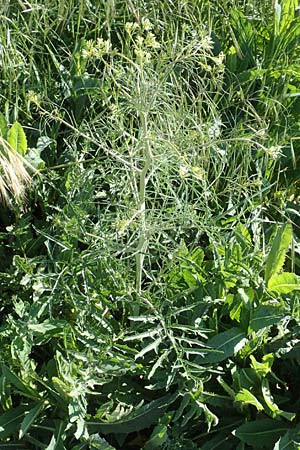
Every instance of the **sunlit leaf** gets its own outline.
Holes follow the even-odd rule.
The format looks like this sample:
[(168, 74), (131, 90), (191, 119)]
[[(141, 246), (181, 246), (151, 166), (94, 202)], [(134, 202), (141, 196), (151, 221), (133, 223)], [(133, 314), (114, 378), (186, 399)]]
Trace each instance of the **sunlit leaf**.
[(269, 279), (268, 286), (268, 290), (271, 292), (275, 292), (279, 294), (287, 294), (296, 290), (300, 290), (300, 277), (293, 273), (286, 272), (282, 272), (284, 273), (274, 275)]
[(27, 141), (25, 133), (22, 126), (21, 126), (19, 122), (16, 121), (11, 127), (8, 132), (7, 136), (7, 140), (11, 147), (18, 153), (23, 156), (25, 155), (27, 148)]
[(292, 228), (291, 224), (284, 224), (277, 232), (272, 244), (272, 246), (268, 256), (266, 260), (265, 271), (265, 282), (268, 283), (271, 277), (278, 273), (283, 267), (286, 255), (292, 240)]

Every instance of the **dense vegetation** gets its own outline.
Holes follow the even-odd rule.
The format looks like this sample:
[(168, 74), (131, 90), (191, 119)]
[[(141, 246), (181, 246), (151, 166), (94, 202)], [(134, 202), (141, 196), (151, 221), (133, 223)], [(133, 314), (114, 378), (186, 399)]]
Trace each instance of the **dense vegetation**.
[(299, 405), (300, 391), (300, 243), (299, 239), (300, 211), (300, 119), (300, 23), (298, 0), (189, 0), (49, 0), (42, 5), (39, 1), (5, 0), (1, 2), (0, 59), (0, 148), (1, 152), (0, 263), (1, 314), (0, 339), (0, 449), (194, 450), (298, 449), (300, 445)]

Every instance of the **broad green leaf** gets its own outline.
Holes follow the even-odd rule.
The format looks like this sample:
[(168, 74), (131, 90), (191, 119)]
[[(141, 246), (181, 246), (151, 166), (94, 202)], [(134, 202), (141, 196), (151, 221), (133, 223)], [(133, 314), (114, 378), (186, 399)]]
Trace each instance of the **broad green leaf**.
[(295, 15), (296, 9), (298, 5), (298, 1), (296, 0), (282, 0), (281, 4), (281, 8), (280, 29), (280, 33), (287, 32), (285, 31), (289, 28), (295, 17)]
[(22, 405), (15, 408), (11, 409), (0, 416), (0, 439), (4, 439), (15, 433), (19, 430), (25, 414), (28, 409), (27, 405)]
[(21, 425), (19, 436), (19, 440), (20, 439), (26, 434), (28, 430), (34, 422), (37, 417), (38, 417), (44, 406), (44, 402), (42, 401), (36, 404), (31, 410), (26, 413)]
[(26, 157), (26, 161), (35, 169), (41, 169), (45, 167), (45, 161), (40, 157), (40, 153), (41, 153), (38, 149), (32, 148), (27, 152)]
[(262, 305), (257, 307), (254, 311), (252, 318), (249, 325), (249, 329), (256, 332), (266, 327), (268, 327), (280, 322), (283, 317), (283, 313), (281, 312), (279, 307), (273, 306), (264, 306)]
[(280, 294), (287, 294), (296, 290), (300, 290), (300, 277), (293, 273), (285, 272), (282, 273), (277, 275), (273, 275), (270, 279), (268, 283), (268, 289), (270, 292), (274, 292)]
[(249, 390), (245, 389), (241, 389), (236, 395), (235, 397), (235, 401), (238, 402), (243, 403), (241, 404), (245, 405), (249, 404), (255, 406), (258, 411), (263, 411), (264, 407), (263, 406), (259, 401)]
[(292, 228), (291, 224), (284, 224), (277, 232), (272, 244), (270, 252), (266, 260), (265, 273), (265, 282), (268, 283), (271, 277), (279, 272), (283, 267), (286, 255), (292, 240)]
[(274, 355), (275, 354), (271, 353), (263, 356), (262, 361), (261, 363), (257, 361), (253, 355), (250, 355), (251, 365), (252, 367), (255, 371), (261, 378), (265, 378), (266, 376), (271, 370), (274, 360)]
[(40, 136), (37, 141), (36, 147), (40, 155), (41, 152), (50, 145), (55, 142), (52, 138), (50, 138), (47, 136)]
[(233, 378), (233, 388), (237, 391), (243, 388), (249, 390), (255, 389), (256, 390), (260, 388), (261, 384), (261, 380), (258, 374), (255, 370), (251, 368), (247, 368), (243, 369), (237, 368), (237, 370), (233, 372), (232, 376)]
[(265, 411), (273, 417), (276, 417), (280, 411), (278, 406), (275, 402), (270, 390), (269, 383), (266, 377), (262, 381), (262, 390), (263, 398), (269, 411)]
[(239, 222), (235, 229), (235, 234), (240, 244), (241, 245), (245, 248), (251, 248), (252, 246), (251, 236), (249, 232), (245, 226), (240, 222)]
[(63, 444), (63, 440), (64, 434), (66, 428), (66, 424), (64, 421), (60, 420), (59, 421), (55, 421), (56, 425), (54, 433), (49, 444), (45, 450), (66, 450)]
[(10, 145), (15, 151), (23, 156), (25, 155), (27, 148), (27, 141), (25, 133), (22, 127), (19, 122), (16, 121), (9, 130), (7, 136), (7, 140)]
[(226, 434), (222, 431), (215, 436), (209, 434), (206, 439), (204, 444), (200, 446), (201, 450), (230, 450), (237, 449), (237, 445), (238, 441), (235, 437), (230, 434)]
[(195, 361), (199, 364), (208, 364), (222, 361), (235, 354), (245, 345), (247, 341), (246, 336), (243, 330), (234, 326), (230, 330), (220, 333), (208, 340), (206, 344), (206, 348), (203, 349), (204, 353), (208, 348), (210, 352), (203, 357), (197, 357)]
[(88, 430), (91, 432), (98, 432), (106, 434), (113, 433), (124, 433), (126, 434), (148, 428), (157, 421), (157, 419), (163, 415), (168, 406), (174, 399), (170, 394), (160, 399), (152, 401), (152, 402), (139, 408), (121, 420), (115, 422), (107, 423), (92, 421), (87, 422)]
[[(295, 432), (295, 436), (293, 436), (292, 430), (290, 430), (286, 432), (284, 436), (280, 437), (280, 438), (276, 443), (273, 449), (274, 450), (294, 450), (299, 449), (300, 440), (299, 438), (299, 434), (297, 438), (296, 434)], [(297, 439), (297, 443), (295, 440), (293, 439)]]
[(160, 424), (154, 428), (154, 429), (149, 439), (143, 448), (143, 450), (156, 450), (160, 448), (167, 441), (168, 437), (168, 429), (166, 425)]
[(7, 139), (8, 127), (7, 122), (5, 117), (1, 112), (0, 115), (0, 137)]
[(3, 375), (6, 377), (8, 382), (12, 384), (24, 395), (28, 397), (36, 399), (40, 399), (40, 398), (37, 392), (29, 386), (27, 385), (6, 366), (2, 363), (1, 367)]
[(259, 448), (264, 446), (267, 448), (271, 449), (279, 438), (286, 432), (288, 428), (284, 422), (272, 419), (264, 419), (247, 422), (245, 423), (234, 431), (233, 434), (242, 441), (249, 445), (255, 446)]
[(98, 434), (93, 434), (95, 435), (91, 435), (89, 439), (89, 449), (92, 450), (115, 450), (115, 448), (110, 445), (105, 439), (100, 437)]

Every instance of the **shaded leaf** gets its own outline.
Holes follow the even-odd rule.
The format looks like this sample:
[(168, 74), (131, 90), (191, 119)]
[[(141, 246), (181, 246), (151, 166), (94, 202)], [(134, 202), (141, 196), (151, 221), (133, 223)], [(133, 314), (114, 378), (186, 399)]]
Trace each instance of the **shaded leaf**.
[(256, 332), (263, 328), (271, 326), (279, 322), (283, 318), (283, 314), (278, 307), (274, 306), (263, 306), (261, 305), (256, 308), (250, 321), (249, 327), (251, 330)]
[(167, 441), (168, 437), (168, 430), (166, 425), (160, 424), (154, 428), (154, 429), (149, 439), (143, 448), (145, 450), (155, 450), (159, 448)]
[[(222, 361), (231, 356), (235, 354), (245, 345), (247, 341), (246, 336), (243, 330), (234, 326), (230, 330), (220, 333), (207, 341), (206, 346), (212, 352), (207, 354), (203, 357), (197, 357), (196, 362), (200, 364), (207, 364)], [(203, 349), (204, 353), (207, 349)]]
[(35, 420), (38, 416), (43, 408), (44, 404), (45, 403), (41, 401), (36, 404), (31, 410), (27, 412), (22, 422), (20, 431), (19, 436), (20, 440), (22, 438), (34, 422)]
[(3, 363), (1, 367), (2, 368), (2, 372), (10, 383), (14, 385), (22, 394), (28, 397), (36, 399), (40, 399), (40, 398), (37, 392), (29, 386), (28, 386), (16, 375), (6, 366)]
[(276, 420), (270, 419), (264, 419), (246, 422), (232, 433), (242, 441), (249, 445), (255, 446), (259, 448), (265, 446), (268, 448), (272, 448), (276, 441), (287, 431), (287, 427), (284, 422)]
[(31, 148), (26, 155), (26, 160), (32, 167), (36, 169), (40, 169), (45, 167), (45, 161), (40, 157), (40, 153), (41, 153), (38, 149), (32, 148)]
[(11, 409), (0, 416), (0, 438), (3, 439), (8, 437), (15, 433), (19, 430), (25, 414), (28, 409), (28, 405), (22, 405), (15, 408)]
[(93, 421), (86, 422), (90, 432), (100, 432), (105, 434), (114, 433), (125, 433), (125, 434), (141, 430), (147, 428), (157, 421), (157, 419), (163, 415), (167, 407), (175, 398), (168, 395), (160, 399), (155, 400), (139, 408), (124, 418), (122, 420), (110, 423), (104, 423)]
[(8, 128), (7, 122), (5, 117), (1, 112), (0, 115), (0, 137), (4, 138), (5, 139), (7, 138)]

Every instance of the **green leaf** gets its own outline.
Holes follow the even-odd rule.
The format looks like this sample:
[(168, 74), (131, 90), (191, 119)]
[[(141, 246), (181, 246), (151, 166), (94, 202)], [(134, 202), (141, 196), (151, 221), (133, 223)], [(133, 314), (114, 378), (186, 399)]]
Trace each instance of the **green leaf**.
[(37, 403), (36, 404), (31, 410), (27, 412), (22, 422), (20, 431), (19, 435), (19, 439), (21, 439), (26, 433), (35, 420), (43, 409), (44, 403), (43, 401)]
[(270, 353), (263, 356), (262, 361), (261, 363), (257, 361), (253, 355), (250, 355), (251, 365), (260, 378), (265, 378), (266, 376), (271, 370), (274, 360), (274, 353)]
[(149, 439), (143, 448), (143, 450), (156, 450), (160, 448), (167, 441), (168, 437), (168, 430), (166, 425), (160, 424), (159, 423), (154, 429)]
[(297, 0), (283, 0), (282, 3), (281, 8), (282, 8), (281, 12), (280, 25), (280, 33), (286, 32), (290, 26), (293, 21), (295, 17), (296, 7), (297, 9), (298, 4)]
[(269, 327), (281, 321), (283, 314), (278, 307), (274, 306), (258, 306), (254, 311), (252, 318), (249, 325), (249, 329), (256, 332), (266, 327)]
[(271, 393), (268, 380), (265, 377), (262, 381), (262, 390), (263, 398), (269, 411), (267, 411), (272, 417), (276, 417), (280, 411), (278, 406), (274, 401), (273, 397)]
[(28, 397), (36, 399), (40, 399), (40, 398), (37, 392), (29, 386), (28, 386), (6, 366), (2, 363), (1, 367), (3, 375), (6, 377), (8, 382), (12, 384), (24, 395)]
[[(273, 449), (274, 450), (294, 450), (299, 449), (299, 445), (300, 443), (299, 438), (299, 434), (298, 437), (296, 432), (294, 437), (291, 429), (288, 432), (277, 441)], [(295, 440), (293, 439), (297, 439), (297, 443)]]
[(0, 137), (4, 138), (5, 139), (7, 138), (8, 128), (7, 122), (5, 117), (1, 112), (0, 115)]
[(20, 428), (24, 415), (28, 409), (28, 405), (21, 405), (17, 407), (12, 409), (11, 409), (0, 416), (0, 439), (4, 439), (8, 437), (17, 432)]
[(157, 421), (157, 419), (163, 415), (167, 407), (174, 399), (170, 394), (160, 399), (152, 401), (152, 402), (139, 408), (121, 420), (116, 422), (106, 423), (96, 422), (87, 422), (88, 430), (91, 432), (98, 432), (106, 434), (113, 433), (124, 433), (126, 434), (147, 428)]
[(244, 405), (250, 404), (251, 405), (255, 406), (258, 411), (263, 411), (264, 407), (263, 406), (259, 401), (249, 390), (245, 389), (241, 389), (236, 395), (235, 397), (235, 401), (242, 403)]
[(115, 450), (115, 448), (110, 445), (105, 439), (100, 437), (98, 434), (93, 434), (95, 435), (91, 435), (89, 439), (89, 449), (92, 450), (92, 449), (99, 450)]
[(266, 260), (265, 273), (265, 281), (267, 284), (271, 277), (276, 274), (282, 269), (289, 246), (292, 240), (292, 228), (291, 224), (284, 224), (277, 232), (272, 244), (270, 252)]
[(45, 320), (44, 322), (37, 324), (28, 324), (28, 328), (38, 334), (46, 334), (52, 336), (56, 336), (63, 335), (64, 330), (65, 330), (69, 323), (63, 320)]
[(285, 272), (282, 273), (277, 275), (273, 275), (270, 279), (268, 283), (268, 289), (270, 292), (274, 292), (280, 294), (287, 294), (291, 292), (296, 290), (300, 290), (300, 277), (293, 273)]
[(247, 422), (235, 430), (233, 434), (243, 442), (249, 445), (260, 448), (264, 446), (271, 449), (275, 443), (288, 429), (284, 422), (276, 420), (270, 419), (261, 419), (263, 420), (258, 420)]
[(45, 162), (40, 156), (41, 151), (37, 150), (39, 149), (31, 148), (26, 155), (26, 161), (34, 168), (38, 170), (39, 169), (41, 169), (45, 167)]
[(16, 151), (23, 156), (25, 155), (27, 148), (27, 141), (25, 133), (22, 127), (19, 122), (16, 121), (9, 130), (7, 136), (7, 140), (11, 147)]
[(246, 336), (243, 330), (234, 326), (230, 330), (220, 333), (208, 340), (206, 344), (206, 348), (202, 349), (204, 353), (208, 348), (212, 352), (205, 355), (206, 356), (196, 358), (196, 362), (200, 364), (208, 364), (222, 361), (235, 354), (245, 345), (247, 341)]

